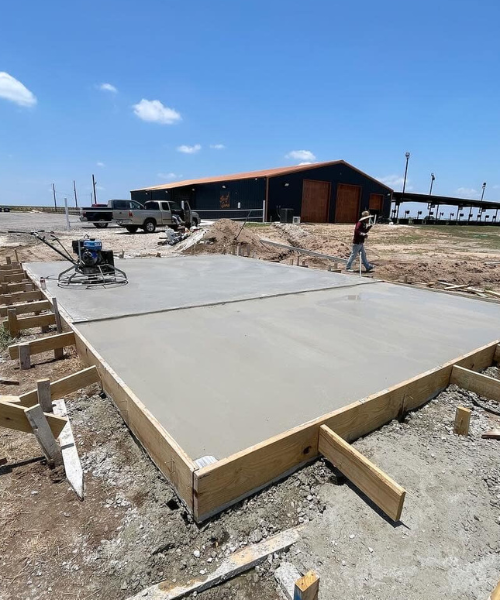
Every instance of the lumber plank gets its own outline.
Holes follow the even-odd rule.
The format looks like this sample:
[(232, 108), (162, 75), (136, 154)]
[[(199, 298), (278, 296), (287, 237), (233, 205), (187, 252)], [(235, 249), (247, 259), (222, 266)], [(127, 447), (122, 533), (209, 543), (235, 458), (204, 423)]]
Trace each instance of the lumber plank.
[(0, 305), (12, 305), (12, 304), (28, 302), (43, 299), (43, 294), (39, 289), (34, 291), (25, 291), (8, 294), (4, 294), (0, 295)]
[(319, 586), (319, 578), (314, 571), (311, 570), (298, 580), (295, 585), (294, 592), (294, 600), (318, 600)]
[[(44, 314), (25, 317), (17, 318), (17, 323), (20, 330), (33, 328), (36, 327), (45, 327), (56, 323), (55, 315), (52, 313), (47, 313), (49, 314)], [(8, 321), (4, 321), (4, 324)]]
[(21, 264), (18, 262), (13, 262), (2, 265), (0, 265), (0, 271), (5, 271), (10, 272), (8, 271), (16, 270), (21, 268)]
[(61, 449), (57, 442), (46, 417), (40, 405), (35, 405), (25, 410), (25, 415), (32, 428), (32, 432), (35, 436), (49, 462), (57, 466), (63, 464)]
[[(33, 355), (61, 348), (75, 344), (75, 337), (73, 331), (65, 333), (59, 334), (27, 342), (30, 348), (30, 354)], [(10, 359), (15, 359), (19, 358), (19, 348), (20, 344), (10, 345), (9, 348)]]
[(0, 280), (1, 282), (10, 283), (18, 283), (22, 282), (26, 280), (26, 276), (23, 271), (22, 273), (4, 274), (0, 276)]
[(495, 363), (499, 363), (500, 361), (500, 346), (499, 344), (496, 348), (494, 356), (494, 361)]
[(21, 282), (17, 283), (9, 283), (3, 284), (5, 287), (6, 291), (3, 293), (8, 294), (19, 292), (26, 292), (26, 285), (31, 283), (30, 281), (26, 279)]
[(203, 592), (243, 573), (263, 562), (269, 555), (287, 550), (298, 541), (300, 533), (300, 527), (282, 532), (259, 543), (251, 545), (238, 551), (226, 558), (216, 570), (197, 580), (192, 580), (185, 584), (177, 584), (167, 580), (145, 589), (128, 600), (135, 600), (143, 599), (150, 600), (179, 600), (191, 594)]
[(53, 410), (51, 394), (50, 379), (45, 378), (37, 381), (37, 390), (38, 402), (42, 408), (44, 412), (53, 413)]
[(399, 522), (406, 493), (405, 490), (356, 449), (346, 442), (326, 425), (321, 425), (319, 436), (319, 452), (336, 467), (386, 514), (394, 521)]
[[(29, 313), (38, 312), (50, 309), (51, 306), (49, 301), (44, 300), (34, 302), (21, 304), (15, 304), (8, 307), (10, 308), (14, 308), (17, 315)], [(7, 307), (2, 306), (0, 309), (0, 317), (7, 317)]]
[[(11, 429), (28, 433), (32, 433), (32, 427), (25, 413), (27, 408), (22, 406), (13, 404), (6, 402), (0, 402), (0, 426)], [(66, 423), (67, 419), (49, 414), (45, 414), (46, 418), (53, 433), (56, 438), (58, 437), (63, 428)]]
[(491, 439), (500, 440), (500, 429), (499, 428), (495, 429), (494, 429), (484, 432), (481, 437), (484, 439)]
[(450, 383), (455, 384), (467, 390), (496, 401), (500, 401), (500, 380), (478, 373), (469, 370), (459, 366), (454, 366), (451, 377)]
[(12, 403), (16, 404), (19, 403), (19, 396), (11, 395), (0, 395), (0, 402), (5, 402)]
[[(50, 383), (51, 399), (54, 400), (62, 398), (68, 394), (100, 381), (99, 374), (95, 366), (93, 366)], [(36, 389), (19, 396), (21, 405), (26, 407), (34, 405), (38, 403), (38, 394)]]
[(500, 600), (500, 581), (492, 592), (489, 598), (489, 600)]
[(197, 521), (203, 521), (238, 501), (288, 474), (318, 456), (319, 427), (325, 424), (348, 442), (374, 431), (398, 416), (404, 402), (407, 411), (416, 409), (448, 387), (452, 370), (454, 364), (475, 370), (482, 370), (491, 365), (498, 340), (462, 356), (441, 366), (313, 420), (196, 471), (194, 475), (194, 514)]
[[(69, 418), (61, 433), (59, 438), (66, 477), (71, 486), (80, 499), (84, 499), (84, 476), (82, 467), (75, 442)], [(58, 400), (54, 402), (54, 414), (61, 417), (67, 418), (67, 412), (64, 400)]]
[(191, 512), (193, 511), (193, 475), (196, 465), (137, 397), (82, 335), (72, 324), (67, 323), (74, 333), (78, 353), (83, 364), (97, 365), (104, 390), (112, 399), (130, 430), (141, 443), (153, 462), (174, 486), (179, 496)]
[(457, 407), (454, 425), (454, 434), (460, 435), (467, 436), (469, 432), (469, 428), (471, 415), (471, 410), (467, 408), (459, 406)]

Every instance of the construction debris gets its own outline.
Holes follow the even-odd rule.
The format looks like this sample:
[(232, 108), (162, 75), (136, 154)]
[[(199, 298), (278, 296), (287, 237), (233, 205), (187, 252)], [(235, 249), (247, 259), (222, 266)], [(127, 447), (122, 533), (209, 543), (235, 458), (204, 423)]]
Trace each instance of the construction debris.
[(198, 580), (189, 582), (187, 585), (173, 586), (169, 580), (153, 586), (133, 596), (133, 600), (145, 599), (150, 600), (178, 600), (192, 593), (198, 593), (220, 584), (254, 567), (262, 562), (269, 556), (287, 549), (295, 543), (299, 538), (300, 527), (293, 529), (287, 530), (260, 543), (251, 545), (233, 554), (212, 573)]

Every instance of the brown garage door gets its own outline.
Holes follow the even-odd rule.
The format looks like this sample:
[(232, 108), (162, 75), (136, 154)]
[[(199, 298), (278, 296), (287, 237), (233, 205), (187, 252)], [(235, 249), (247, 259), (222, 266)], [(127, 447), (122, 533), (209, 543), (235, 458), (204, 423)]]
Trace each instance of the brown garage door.
[(328, 221), (328, 211), (330, 195), (330, 182), (315, 180), (303, 180), (303, 189), (301, 215), (301, 220), (305, 222), (312, 222), (323, 223)]
[(383, 200), (384, 198), (382, 194), (370, 194), (369, 203), (369, 207), (370, 211), (374, 211), (377, 214), (381, 214), (383, 207)]
[(359, 211), (361, 191), (361, 187), (347, 184), (338, 184), (337, 189), (336, 209), (335, 220), (338, 223), (353, 223), (357, 221), (359, 217)]

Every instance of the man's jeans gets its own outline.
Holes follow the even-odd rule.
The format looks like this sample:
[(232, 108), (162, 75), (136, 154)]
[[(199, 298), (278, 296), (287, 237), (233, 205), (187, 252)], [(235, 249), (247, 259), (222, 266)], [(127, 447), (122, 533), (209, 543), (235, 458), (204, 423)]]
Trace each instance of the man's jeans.
[(371, 270), (372, 266), (368, 261), (365, 253), (364, 244), (353, 244), (352, 251), (347, 263), (346, 268), (348, 270), (352, 268), (352, 265), (358, 255), (361, 254), (361, 259), (364, 266), (366, 270)]

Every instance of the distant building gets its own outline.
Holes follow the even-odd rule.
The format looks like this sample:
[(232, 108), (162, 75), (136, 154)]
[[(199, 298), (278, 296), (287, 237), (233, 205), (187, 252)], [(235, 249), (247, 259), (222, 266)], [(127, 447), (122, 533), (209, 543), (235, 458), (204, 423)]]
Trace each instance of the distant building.
[(391, 210), (392, 189), (340, 159), (335, 161), (294, 166), (175, 182), (130, 191), (131, 198), (143, 204), (149, 200), (189, 201), (191, 207), (201, 215), (202, 219), (244, 218), (250, 213), (251, 220), (262, 220), (263, 212), (266, 220), (279, 220), (283, 209), (290, 209), (287, 214), (301, 217), (302, 222), (354, 223), (362, 211), (367, 209), (376, 214), (388, 218)]

